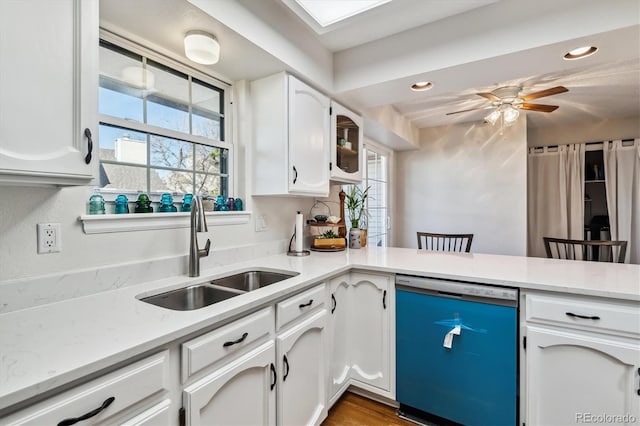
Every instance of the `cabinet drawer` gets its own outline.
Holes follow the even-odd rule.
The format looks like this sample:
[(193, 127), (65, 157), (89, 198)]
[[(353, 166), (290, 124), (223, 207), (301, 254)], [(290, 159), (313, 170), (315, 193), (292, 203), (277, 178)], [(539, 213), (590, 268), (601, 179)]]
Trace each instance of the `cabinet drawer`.
[(220, 328), (191, 340), (182, 345), (182, 378), (183, 384), (191, 376), (205, 368), (212, 365), (226, 356), (249, 346), (258, 341), (263, 342), (272, 336), (274, 332), (274, 311), (272, 306), (264, 309), (242, 318)]
[(87, 421), (88, 424), (102, 423), (109, 424), (108, 419), (150, 396), (169, 389), (169, 351), (164, 351), (137, 362), (60, 394), (16, 413), (7, 418), (0, 419), (0, 424), (19, 425), (55, 425), (63, 420), (80, 417), (106, 404), (108, 399), (115, 398), (108, 406)]
[(526, 294), (526, 318), (528, 322), (541, 322), (573, 327), (614, 334), (627, 334), (640, 335), (640, 310), (637, 304), (627, 303), (615, 300), (594, 300), (579, 298), (569, 298), (567, 297)]
[(299, 317), (309, 312), (325, 305), (326, 295), (326, 288), (325, 284), (321, 284), (277, 304), (276, 313), (276, 319), (277, 329), (279, 330)]

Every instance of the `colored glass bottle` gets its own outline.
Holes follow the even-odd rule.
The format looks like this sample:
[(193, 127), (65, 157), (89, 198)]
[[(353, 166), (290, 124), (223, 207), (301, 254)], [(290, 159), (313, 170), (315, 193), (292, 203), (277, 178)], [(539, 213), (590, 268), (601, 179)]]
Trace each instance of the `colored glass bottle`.
[(105, 214), (105, 205), (104, 198), (99, 194), (95, 194), (90, 197), (89, 204), (89, 214), (92, 215)]
[(116, 197), (115, 202), (115, 214), (129, 214), (128, 200), (126, 196), (121, 194)]
[(160, 205), (158, 209), (158, 212), (177, 212), (177, 208), (174, 206), (173, 202), (173, 198), (171, 194), (169, 193), (163, 193), (161, 197), (161, 200)]
[(136, 206), (134, 212), (137, 213), (152, 213), (153, 211), (153, 207), (151, 206), (151, 202), (148, 195), (143, 193), (139, 195), (137, 200), (136, 202)]
[(215, 205), (215, 210), (218, 211), (227, 211), (230, 209), (227, 205), (227, 201), (223, 195), (219, 195), (216, 200)]
[(238, 211), (243, 211), (243, 203), (242, 199), (238, 198), (235, 198), (234, 202), (235, 206), (235, 210)]
[(184, 195), (183, 199), (183, 203), (181, 207), (181, 212), (190, 212), (193, 199), (193, 194), (188, 193)]

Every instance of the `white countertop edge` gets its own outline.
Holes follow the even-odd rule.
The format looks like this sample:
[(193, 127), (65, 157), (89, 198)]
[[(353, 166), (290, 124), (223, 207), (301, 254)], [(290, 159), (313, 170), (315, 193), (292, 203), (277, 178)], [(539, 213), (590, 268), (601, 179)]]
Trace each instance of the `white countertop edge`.
[[(296, 270), (300, 275), (242, 296), (242, 300), (234, 298), (194, 311), (175, 311), (169, 312), (153, 305), (136, 305), (136, 314), (143, 318), (169, 317), (177, 320), (175, 324), (170, 321), (159, 324), (150, 324), (143, 335), (148, 336), (147, 340), (135, 339), (136, 344), (115, 345), (101, 351), (100, 355), (76, 363), (66, 370), (62, 369), (50, 377), (27, 380), (21, 384), (8, 387), (0, 381), (0, 413), (7, 408), (60, 387), (80, 380), (89, 375), (95, 375), (103, 370), (147, 354), (154, 349), (202, 330), (214, 328), (239, 316), (292, 295), (326, 279), (353, 270), (393, 274), (406, 274), (513, 287), (524, 289), (566, 293), (587, 296), (612, 298), (630, 301), (640, 301), (640, 294), (622, 290), (598, 289), (531, 282), (521, 282), (505, 279), (494, 279), (467, 271), (456, 273), (433, 272), (403, 265), (375, 264), (377, 259), (368, 259), (365, 249), (357, 252), (325, 253), (309, 258), (291, 258), (282, 254), (210, 269), (202, 271), (201, 277), (193, 278), (178, 276), (67, 300), (0, 315), (0, 322), (33, 320), (42, 314), (71, 311), (84, 302), (101, 306), (104, 299), (111, 298), (116, 301), (133, 300), (135, 296), (159, 293), (166, 290), (201, 283), (217, 277), (249, 269)], [(498, 260), (490, 255), (475, 255), (481, 261), (486, 256), (490, 260), (509, 261), (508, 255)], [(405, 249), (398, 249), (399, 258), (413, 251)], [(631, 275), (635, 274), (637, 266), (632, 266)], [(467, 261), (476, 262), (472, 257), (466, 257)], [(513, 256), (514, 262), (523, 260)], [(572, 268), (579, 268), (574, 264), (567, 264)], [(562, 265), (557, 263), (549, 263), (557, 267)], [(372, 251), (376, 254), (388, 251)], [(316, 263), (304, 262), (310, 259)]]

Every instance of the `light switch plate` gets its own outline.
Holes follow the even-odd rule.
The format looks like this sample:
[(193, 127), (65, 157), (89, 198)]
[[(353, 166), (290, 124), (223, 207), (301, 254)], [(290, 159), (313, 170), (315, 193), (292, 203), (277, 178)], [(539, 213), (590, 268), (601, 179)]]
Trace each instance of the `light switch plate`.
[(41, 223), (37, 225), (37, 254), (55, 253), (61, 251), (61, 228), (60, 223)]
[(266, 216), (262, 215), (256, 217), (255, 224), (255, 231), (258, 232), (263, 232), (267, 230), (267, 227)]

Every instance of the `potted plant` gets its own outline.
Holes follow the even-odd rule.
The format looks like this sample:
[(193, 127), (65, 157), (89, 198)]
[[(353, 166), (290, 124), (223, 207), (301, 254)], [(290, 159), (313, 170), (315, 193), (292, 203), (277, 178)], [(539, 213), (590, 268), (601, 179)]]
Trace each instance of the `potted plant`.
[(320, 235), (315, 237), (313, 244), (313, 248), (326, 249), (344, 249), (346, 244), (345, 243), (345, 239), (341, 237), (332, 230), (329, 230)]
[(363, 243), (363, 238), (366, 238), (366, 234), (362, 232), (361, 226), (364, 225), (363, 221), (366, 209), (366, 201), (370, 187), (370, 186), (363, 190), (360, 186), (353, 185), (345, 197), (345, 206), (348, 212), (349, 221), (351, 222), (351, 228), (349, 232), (349, 248), (360, 248), (366, 244), (366, 239)]

